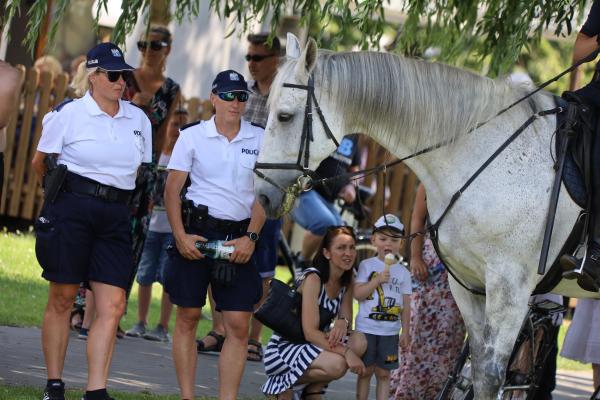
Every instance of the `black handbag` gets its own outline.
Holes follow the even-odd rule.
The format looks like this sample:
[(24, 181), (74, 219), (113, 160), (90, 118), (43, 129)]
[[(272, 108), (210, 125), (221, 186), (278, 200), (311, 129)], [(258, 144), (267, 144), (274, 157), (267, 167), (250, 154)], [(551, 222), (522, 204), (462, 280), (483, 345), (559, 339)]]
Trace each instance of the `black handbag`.
[[(306, 275), (306, 273), (293, 287), (288, 285), (283, 282), (276, 279), (272, 279), (270, 285), (269, 292), (264, 302), (254, 314), (254, 317), (259, 321), (290, 342), (302, 343), (306, 342), (303, 331), (301, 319), (302, 299), (302, 295), (296, 291)], [(335, 315), (335, 314), (319, 305), (319, 329), (324, 330), (328, 327)]]

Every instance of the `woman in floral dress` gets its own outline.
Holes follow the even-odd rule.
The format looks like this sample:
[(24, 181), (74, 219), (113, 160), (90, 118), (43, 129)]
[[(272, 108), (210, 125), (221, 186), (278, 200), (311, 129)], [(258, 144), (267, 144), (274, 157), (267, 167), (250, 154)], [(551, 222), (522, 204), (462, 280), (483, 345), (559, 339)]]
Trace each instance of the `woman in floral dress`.
[[(132, 201), (132, 235), (134, 255), (134, 262), (136, 272), (148, 226), (150, 213), (152, 206), (151, 195), (156, 177), (156, 164), (164, 143), (166, 135), (167, 121), (181, 101), (180, 87), (176, 82), (164, 75), (167, 57), (171, 49), (172, 36), (167, 28), (160, 26), (152, 26), (149, 31), (137, 44), (138, 50), (142, 53), (141, 66), (133, 72), (133, 78), (128, 84), (128, 88), (125, 96), (145, 111), (152, 124), (153, 144), (153, 162), (148, 165), (143, 163), (138, 175)], [(131, 280), (133, 284), (135, 273)]]
[[(410, 346), (404, 350), (400, 349), (400, 368), (392, 372), (390, 388), (390, 399), (401, 400), (413, 400), (434, 399), (442, 387), (460, 352), (465, 336), (465, 329), (463, 321), (449, 288), (447, 272), (436, 253), (428, 235), (419, 235), (412, 240), (410, 265), (413, 276), (413, 292), (411, 299)], [(424, 186), (419, 185), (411, 220), (411, 232), (424, 232), (427, 213), (426, 200)]]

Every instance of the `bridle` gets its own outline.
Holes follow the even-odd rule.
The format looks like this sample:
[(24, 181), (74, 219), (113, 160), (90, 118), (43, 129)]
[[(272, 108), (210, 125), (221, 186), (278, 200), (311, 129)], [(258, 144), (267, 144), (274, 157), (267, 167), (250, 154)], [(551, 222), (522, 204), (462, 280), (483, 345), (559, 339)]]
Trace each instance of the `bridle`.
[[(316, 112), (328, 138), (333, 141), (337, 149), (339, 144), (328, 125), (318, 103), (315, 93), (313, 76), (310, 73), (307, 85), (303, 85), (284, 83), (283, 87), (289, 88), (307, 90), (307, 96), (302, 133), (296, 163), (255, 163), (254, 172), (257, 176), (286, 193), (296, 196), (301, 192), (311, 190), (313, 186), (313, 179), (317, 176), (315, 172), (309, 168), (310, 150), (310, 142), (314, 141), (312, 125), (313, 121), (313, 107)], [(286, 189), (260, 171), (261, 169), (266, 170), (296, 170), (302, 173), (298, 178), (297, 182)]]

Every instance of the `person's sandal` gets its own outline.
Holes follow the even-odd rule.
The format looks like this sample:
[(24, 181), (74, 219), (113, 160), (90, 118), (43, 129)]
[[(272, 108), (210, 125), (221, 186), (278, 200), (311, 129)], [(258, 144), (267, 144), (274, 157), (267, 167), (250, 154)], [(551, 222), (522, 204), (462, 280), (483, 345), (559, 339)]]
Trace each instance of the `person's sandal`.
[(308, 384), (302, 391), (300, 397), (300, 399), (321, 399), (323, 394), (325, 394), (325, 390), (327, 387), (327, 385), (320, 390), (315, 390), (314, 386), (312, 384)]
[(303, 392), (301, 398), (302, 399), (308, 399), (309, 397), (316, 396), (320, 396), (317, 398), (321, 398), (321, 395), (325, 394), (325, 391), (320, 391), (318, 392)]
[[(248, 342), (248, 350), (247, 361), (260, 362), (262, 361), (263, 357), (263, 353), (262, 344), (259, 342), (253, 339), (249, 339)], [(251, 347), (252, 346), (256, 349), (252, 349)]]
[(212, 352), (221, 352), (223, 344), (225, 340), (224, 336), (217, 333), (217, 332), (210, 330), (206, 336), (210, 336), (215, 338), (216, 342), (215, 344), (207, 346), (204, 343), (202, 339), (196, 341), (197, 343), (197, 353)]

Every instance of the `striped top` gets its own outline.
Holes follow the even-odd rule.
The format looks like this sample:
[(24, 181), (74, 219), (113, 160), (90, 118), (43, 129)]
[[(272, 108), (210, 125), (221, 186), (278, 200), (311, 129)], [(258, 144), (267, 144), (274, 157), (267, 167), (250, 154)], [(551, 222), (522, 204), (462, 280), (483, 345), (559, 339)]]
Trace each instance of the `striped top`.
[[(262, 391), (266, 394), (279, 394), (285, 391), (294, 385), (323, 350), (320, 348), (310, 343), (303, 343), (301, 344), (290, 342), (274, 332), (267, 346), (264, 357), (265, 371), (268, 377), (267, 381), (262, 385)], [(330, 299), (327, 294), (324, 286), (322, 283), (319, 295), (319, 306), (328, 310), (334, 314), (338, 313), (346, 288), (343, 286), (336, 298)], [(318, 273), (318, 270), (314, 268), (308, 268), (300, 279), (303, 280), (309, 273)]]

